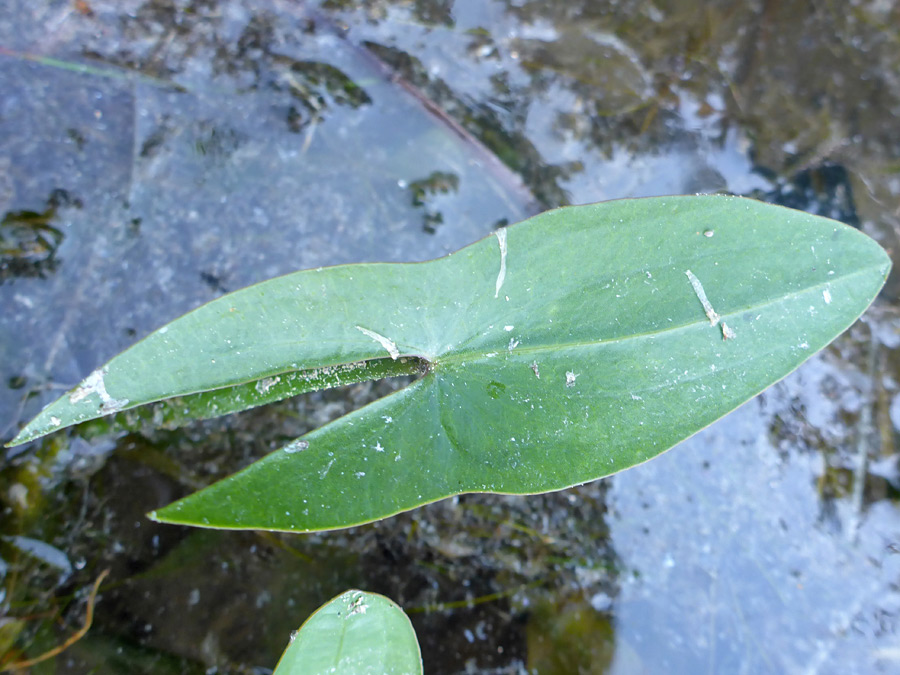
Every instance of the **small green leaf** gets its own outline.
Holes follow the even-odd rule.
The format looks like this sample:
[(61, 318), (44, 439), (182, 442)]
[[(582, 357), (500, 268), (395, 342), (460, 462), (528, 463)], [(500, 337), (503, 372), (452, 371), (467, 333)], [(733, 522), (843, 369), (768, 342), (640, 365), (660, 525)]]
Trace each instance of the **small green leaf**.
[(372, 593), (350, 590), (333, 599), (318, 609), (291, 638), (291, 642), (275, 669), (274, 675), (323, 675), (337, 673), (344, 675), (422, 675), (422, 665), (420, 651), (412, 625), (399, 606), (386, 597)]
[(891, 266), (886, 253), (866, 235), (835, 221), (742, 198), (701, 196), (625, 200), (555, 210), (514, 225), (444, 258), (420, 264), (362, 264), (299, 272), (233, 293), (184, 316), (121, 354), (39, 415), (14, 443), (117, 409), (177, 396), (209, 397), (197, 416), (248, 407), (294, 393), (293, 382), (332, 387), (321, 369), (373, 369), (373, 376), (426, 373), (406, 388), (312, 432), (231, 477), (150, 515), (161, 521), (215, 527), (305, 531), (348, 527), (464, 492), (534, 493), (560, 489), (617, 472), (652, 458), (722, 416), (784, 376), (846, 329), (877, 295)]

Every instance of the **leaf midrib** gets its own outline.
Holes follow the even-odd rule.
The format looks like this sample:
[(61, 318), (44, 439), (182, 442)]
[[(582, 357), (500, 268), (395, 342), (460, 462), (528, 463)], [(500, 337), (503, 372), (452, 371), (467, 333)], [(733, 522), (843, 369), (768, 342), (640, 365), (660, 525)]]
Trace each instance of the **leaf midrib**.
[[(501, 344), (491, 350), (465, 351), (461, 352), (453, 350), (437, 355), (431, 363), (436, 366), (453, 365), (492, 358), (495, 353), (498, 357), (504, 353), (529, 354), (538, 354), (548, 352), (591, 347), (618, 343), (630, 340), (641, 340), (689, 329), (701, 325), (709, 325), (709, 319), (704, 319), (644, 332), (625, 335), (604, 339), (539, 344), (517, 347), (511, 350)], [(770, 307), (782, 301), (795, 299), (841, 282), (850, 281), (854, 278), (865, 275), (884, 266), (880, 265), (865, 268), (822, 283), (806, 287), (800, 291), (780, 295), (776, 298), (725, 313), (718, 313), (720, 321), (746, 313)], [(702, 311), (698, 301), (698, 312)]]
[[(673, 334), (700, 326), (708, 325), (709, 321), (705, 317), (691, 322), (668, 326), (655, 330), (602, 339), (524, 345), (516, 347), (512, 353), (506, 345), (498, 344), (496, 348), (479, 350), (465, 351), (450, 350), (430, 358), (416, 353), (402, 353), (401, 357), (423, 359), (434, 367), (450, 366), (491, 359), (493, 354), (500, 356), (512, 354), (537, 354), (615, 344), (631, 340), (642, 340), (668, 334)], [(873, 270), (880, 269), (884, 265), (873, 265), (850, 273), (759, 303), (718, 315), (724, 320), (747, 312), (766, 308), (785, 300), (797, 298), (868, 274)], [(178, 396), (189, 396), (224, 390), (257, 382), (266, 377), (287, 375), (327, 367), (337, 367), (346, 364), (334, 363), (299, 369), (289, 369), (246, 379), (221, 386), (178, 394)], [(130, 408), (176, 398), (171, 396), (158, 398), (138, 403)], [(377, 359), (361, 359), (360, 363)], [(698, 304), (697, 312), (701, 313), (702, 309)]]

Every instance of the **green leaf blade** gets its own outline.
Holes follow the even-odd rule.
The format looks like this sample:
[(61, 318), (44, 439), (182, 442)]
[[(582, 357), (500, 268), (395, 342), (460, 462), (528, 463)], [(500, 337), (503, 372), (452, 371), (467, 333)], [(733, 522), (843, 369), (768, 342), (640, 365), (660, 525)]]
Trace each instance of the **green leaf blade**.
[(352, 590), (344, 593), (328, 602), (311, 615), (295, 634), (275, 670), (275, 675), (324, 675), (334, 673), (350, 675), (422, 675), (422, 667), (420, 651), (412, 625), (400, 607), (386, 597), (373, 593)]
[[(304, 436), (302, 446), (287, 446), (268, 455), (232, 477), (150, 514), (150, 518), (159, 521), (225, 529), (260, 529), (290, 531), (313, 531), (347, 527), (406, 510), (396, 505), (412, 499), (421, 503), (439, 499), (453, 491), (445, 479), (459, 473), (439, 424), (433, 415), (435, 378), (427, 376), (408, 387), (341, 418), (341, 424), (329, 424)], [(410, 444), (411, 438), (426, 440)]]
[[(262, 376), (286, 366), (332, 364), (343, 358), (384, 359), (390, 348), (428, 360), (428, 373), (410, 387), (306, 435), (303, 452), (276, 452), (236, 475), (155, 513), (158, 520), (216, 527), (305, 531), (352, 526), (463, 492), (528, 493), (555, 490), (602, 477), (646, 461), (718, 419), (787, 374), (846, 329), (879, 293), (891, 264), (881, 247), (860, 232), (834, 221), (741, 198), (675, 197), (619, 201), (552, 211), (506, 229), (442, 259), (415, 265), (362, 265), (300, 273), (259, 285), (240, 311), (256, 313), (254, 323), (272, 324), (249, 366), (238, 358), (230, 365), (241, 377)], [(234, 293), (206, 307), (218, 317), (244, 297)], [(320, 342), (283, 345), (302, 329)], [(297, 295), (330, 298), (327, 305), (290, 302)], [(205, 337), (235, 339), (220, 325)], [(264, 296), (278, 298), (274, 309), (258, 310)], [(246, 352), (252, 337), (241, 332), (238, 342)], [(209, 348), (196, 339), (185, 342), (193, 350)]]
[[(365, 333), (392, 332), (397, 357), (422, 353), (416, 330), (409, 330), (402, 308), (389, 308), (357, 302), (360, 286), (371, 292), (394, 294), (398, 287), (414, 288), (417, 264), (403, 265), (370, 264), (341, 266), (299, 272), (251, 286), (204, 305), (156, 331), (93, 372), (83, 382), (41, 412), (9, 445), (20, 444), (67, 426), (156, 401), (249, 385), (239, 392), (220, 392), (219, 400), (197, 401), (198, 411), (187, 416), (205, 417), (220, 404), (221, 414), (245, 409), (274, 400), (264, 391), (254, 392), (257, 382), (330, 369), (341, 369), (394, 357), (382, 344)], [(388, 375), (413, 374), (419, 369), (415, 362), (386, 368)], [(286, 395), (323, 387), (291, 389)]]

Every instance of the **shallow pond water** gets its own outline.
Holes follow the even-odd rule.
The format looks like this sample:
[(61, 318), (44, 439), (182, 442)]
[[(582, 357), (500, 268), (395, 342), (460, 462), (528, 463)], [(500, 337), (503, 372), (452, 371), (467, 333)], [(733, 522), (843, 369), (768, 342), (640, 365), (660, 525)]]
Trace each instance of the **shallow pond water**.
[[(440, 0), (341, 2), (175, 0), (12, 3), (0, 7), (0, 437), (4, 441), (48, 402), (136, 339), (189, 309), (242, 286), (298, 269), (362, 260), (411, 261), (437, 257), (547, 207), (622, 197), (720, 191), (753, 196), (841, 219), (872, 235), (894, 255), (900, 230), (900, 11), (891, 3), (679, 2)], [(294, 437), (403, 384), (385, 381), (316, 394), (173, 431), (141, 422), (95, 423), (5, 452), (0, 479), (0, 660), (33, 657), (61, 642), (81, 625), (90, 584), (108, 567), (89, 634), (35, 673), (266, 673), (273, 667), (290, 634), (316, 606), (352, 586), (385, 593), (409, 612), (422, 644), (426, 673), (877, 673), (900, 669), (900, 523), (896, 445), (900, 418), (900, 320), (895, 275), (864, 319), (790, 377), (666, 455), (609, 479), (558, 493), (524, 498), (468, 495), (350, 531), (303, 536), (199, 531), (153, 524), (143, 514), (233, 471)]]

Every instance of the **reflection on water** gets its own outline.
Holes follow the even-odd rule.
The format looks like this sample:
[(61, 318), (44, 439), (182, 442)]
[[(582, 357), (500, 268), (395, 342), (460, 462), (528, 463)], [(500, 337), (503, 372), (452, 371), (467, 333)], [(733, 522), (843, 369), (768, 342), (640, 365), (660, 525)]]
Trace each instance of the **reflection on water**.
[(844, 222), (855, 227), (860, 227), (860, 219), (856, 209), (850, 172), (842, 165), (826, 163), (800, 171), (788, 181), (773, 179), (776, 186), (773, 191), (758, 196), (766, 201), (824, 216)]
[[(0, 213), (0, 337), (0, 434), (5, 439), (41, 406), (136, 338), (222, 292), (299, 268), (362, 260), (420, 260), (442, 255), (542, 207), (671, 192), (731, 191), (838, 218), (895, 249), (900, 228), (897, 140), (900, 136), (900, 11), (891, 3), (659, 2), (450, 0), (140, 2), (34, 3), (14, 0), (0, 8)], [(352, 531), (301, 537), (187, 531), (150, 523), (143, 513), (241, 467), (303, 432), (391, 390), (397, 383), (356, 385), (177, 430), (100, 421), (7, 453), (0, 475), (1, 534), (0, 554), (0, 661), (35, 655), (65, 639), (83, 619), (86, 589), (104, 566), (112, 566), (89, 636), (56, 661), (58, 672), (250, 672), (272, 666), (290, 633), (313, 608), (350, 586), (389, 594), (412, 614), (429, 673), (886, 672), (896, 669), (900, 530), (896, 449), (900, 401), (900, 323), (895, 275), (867, 319), (797, 373), (671, 453), (613, 479), (554, 494), (525, 498), (466, 496)], [(60, 553), (73, 567), (66, 581), (39, 551)]]
[(427, 232), (432, 233), (444, 222), (443, 215), (439, 207), (439, 202), (443, 201), (441, 195), (452, 195), (458, 192), (459, 178), (454, 173), (435, 171), (425, 178), (411, 182), (408, 186), (411, 196), (412, 206), (424, 208), (423, 227)]
[(54, 224), (57, 219), (57, 210), (68, 207), (81, 208), (81, 202), (62, 189), (56, 189), (50, 194), (42, 211), (8, 211), (0, 221), (0, 283), (18, 277), (44, 277), (48, 274), (54, 272), (59, 263), (56, 254), (65, 236), (62, 230)]

